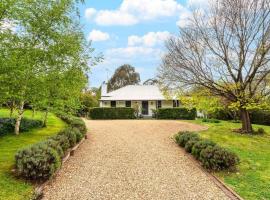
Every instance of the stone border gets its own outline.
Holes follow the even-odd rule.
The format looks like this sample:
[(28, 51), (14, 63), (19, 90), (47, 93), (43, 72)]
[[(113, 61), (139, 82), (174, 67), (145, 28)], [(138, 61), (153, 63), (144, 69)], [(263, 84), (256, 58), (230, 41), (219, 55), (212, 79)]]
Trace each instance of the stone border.
[(208, 171), (200, 165), (200, 164), (192, 155), (188, 153), (182, 148), (178, 146), (175, 142), (173, 138), (171, 138), (173, 142), (184, 154), (186, 156), (199, 168), (214, 182), (216, 186), (217, 186), (224, 192), (226, 196), (233, 200), (244, 200), (243, 198), (238, 195), (235, 191), (225, 184), (222, 180), (212, 173)]
[[(61, 169), (61, 168), (57, 170), (51, 179), (48, 180), (41, 184), (37, 184), (35, 187), (33, 194), (33, 199), (38, 200), (43, 198), (43, 191), (46, 185), (50, 184), (57, 175)], [(71, 157), (69, 156), (74, 156), (75, 152), (84, 141), (88, 138), (87, 133), (84, 138), (75, 146), (69, 150), (66, 154), (66, 155), (62, 160), (62, 165)]]

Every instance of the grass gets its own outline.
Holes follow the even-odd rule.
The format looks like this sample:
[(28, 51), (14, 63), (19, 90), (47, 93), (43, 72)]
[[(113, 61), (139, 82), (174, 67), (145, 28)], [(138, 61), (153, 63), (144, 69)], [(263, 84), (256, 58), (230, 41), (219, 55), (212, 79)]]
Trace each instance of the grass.
[(258, 199), (263, 200), (270, 199), (270, 130), (270, 126), (256, 125), (252, 125), (255, 130), (261, 127), (266, 131), (266, 135), (243, 135), (233, 132), (232, 133), (232, 129), (240, 128), (241, 124), (224, 121), (220, 121), (220, 123), (205, 123), (200, 120), (195, 120), (192, 122), (199, 124), (204, 124), (210, 127), (209, 129), (201, 132), (202, 137), (210, 139), (214, 141), (220, 145), (231, 150), (237, 154), (240, 158), (240, 163), (238, 169), (239, 171), (235, 173), (223, 172), (215, 174), (220, 177), (226, 184), (236, 191), (239, 195), (245, 199), (250, 200)]
[[(33, 191), (33, 186), (29, 183), (22, 180), (17, 179), (11, 174), (11, 170), (14, 165), (14, 155), (16, 154), (17, 150), (24, 147), (43, 140), (47, 137), (56, 134), (60, 130), (65, 127), (65, 123), (54, 115), (49, 113), (48, 119), (48, 123), (46, 128), (42, 128), (34, 129), (30, 131), (22, 133), (18, 136), (17, 136), (12, 133), (5, 135), (0, 137), (0, 150), (1, 148), (0, 155), (0, 200), (15, 200), (30, 199)], [(5, 109), (0, 109), (0, 117), (9, 117), (9, 111)], [(37, 112), (34, 119), (42, 119), (42, 112)], [(31, 118), (32, 114), (29, 110), (24, 113), (24, 117)]]

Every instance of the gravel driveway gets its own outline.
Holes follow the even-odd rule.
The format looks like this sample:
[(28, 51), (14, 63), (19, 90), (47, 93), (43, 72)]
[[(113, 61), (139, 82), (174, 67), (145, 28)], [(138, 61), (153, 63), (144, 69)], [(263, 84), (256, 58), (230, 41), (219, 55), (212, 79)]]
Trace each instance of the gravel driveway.
[(219, 200), (228, 198), (223, 192), (184, 152), (172, 141), (171, 137), (180, 130), (200, 130), (204, 128), (198, 125), (178, 121), (136, 120), (94, 121), (85, 121), (90, 131), (89, 139), (85, 141), (75, 153), (75, 155), (65, 163), (60, 172), (53, 182), (45, 187), (45, 194), (44, 199), (58, 200), (62, 199), (69, 200), (76, 200), (81, 199), (85, 200), (92, 199), (100, 200), (105, 199), (144, 199), (165, 200), (184, 199), (182, 200), (195, 199)]

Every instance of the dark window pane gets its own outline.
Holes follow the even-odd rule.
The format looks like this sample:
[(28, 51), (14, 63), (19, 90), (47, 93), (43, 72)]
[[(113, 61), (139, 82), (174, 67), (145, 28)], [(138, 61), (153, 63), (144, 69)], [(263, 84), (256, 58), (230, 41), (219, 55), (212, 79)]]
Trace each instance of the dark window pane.
[(126, 106), (127, 107), (131, 107), (131, 101), (127, 101), (125, 102)]
[(111, 101), (111, 107), (116, 107), (116, 101)]
[(161, 101), (157, 101), (157, 108), (161, 108), (162, 106), (162, 105)]

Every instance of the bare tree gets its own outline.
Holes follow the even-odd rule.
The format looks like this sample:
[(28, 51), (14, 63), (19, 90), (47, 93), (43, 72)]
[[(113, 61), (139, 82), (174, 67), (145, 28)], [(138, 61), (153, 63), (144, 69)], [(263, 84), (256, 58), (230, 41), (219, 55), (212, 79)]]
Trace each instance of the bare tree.
[(253, 132), (248, 109), (251, 105), (259, 104), (266, 97), (270, 94), (270, 90), (267, 86), (267, 78), (270, 72), (270, 0), (216, 0), (215, 2), (211, 1), (207, 11), (195, 10), (190, 20), (189, 26), (185, 28), (180, 28), (180, 33), (179, 37), (170, 38), (167, 42), (166, 46), (168, 51), (159, 70), (159, 76), (162, 82), (168, 86), (178, 86), (186, 88), (196, 85), (201, 86), (210, 90), (214, 94), (225, 98), (240, 110), (242, 122), (242, 131), (248, 133)]

